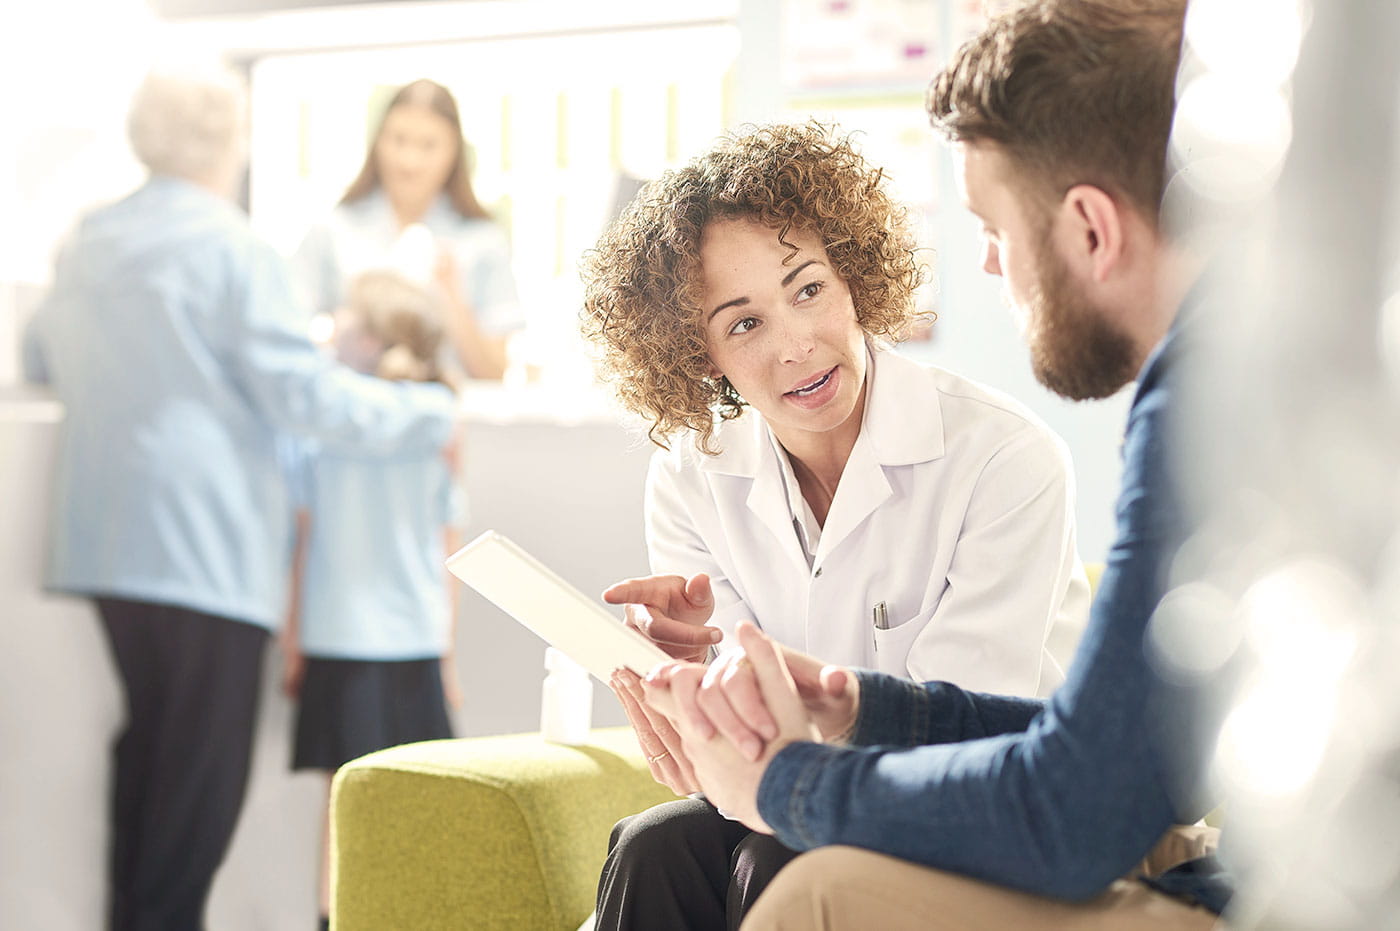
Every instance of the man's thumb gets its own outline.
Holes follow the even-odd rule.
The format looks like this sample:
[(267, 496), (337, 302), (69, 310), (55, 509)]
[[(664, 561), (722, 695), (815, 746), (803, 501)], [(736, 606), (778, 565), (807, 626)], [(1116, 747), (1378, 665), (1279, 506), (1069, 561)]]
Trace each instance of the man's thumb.
[(838, 698), (844, 695), (847, 687), (847, 673), (841, 666), (827, 665), (820, 670), (819, 677), (823, 692), (833, 698)]

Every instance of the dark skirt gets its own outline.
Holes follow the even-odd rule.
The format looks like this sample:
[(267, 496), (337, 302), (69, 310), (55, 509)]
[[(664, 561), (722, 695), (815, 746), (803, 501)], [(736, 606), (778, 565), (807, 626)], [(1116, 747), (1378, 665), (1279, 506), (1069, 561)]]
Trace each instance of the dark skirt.
[(295, 728), (292, 769), (333, 771), (345, 763), (371, 752), (404, 743), (453, 737), (441, 683), (440, 660), (382, 661), (341, 660), (307, 657)]

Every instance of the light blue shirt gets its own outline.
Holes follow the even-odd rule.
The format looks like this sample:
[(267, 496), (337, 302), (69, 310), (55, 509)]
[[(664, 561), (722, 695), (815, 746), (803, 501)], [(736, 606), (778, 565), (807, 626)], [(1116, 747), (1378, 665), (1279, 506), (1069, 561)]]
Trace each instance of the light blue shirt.
[[(292, 259), (299, 295), (310, 314), (331, 313), (343, 303), (347, 283), (360, 273), (373, 269), (393, 268), (423, 286), (431, 284), (434, 254), (419, 254), (422, 249), (404, 249), (401, 226), (386, 195), (378, 189), (359, 201), (337, 206), (325, 221), (311, 228)], [(509, 244), (501, 228), (491, 220), (461, 217), (445, 194), (439, 196), (421, 222), (431, 235), (431, 241), (421, 245), (446, 251), (456, 266), (462, 296), (469, 301), (481, 330), (494, 335), (504, 335), (525, 325), (510, 261)]]
[(422, 457), (447, 445), (454, 400), (441, 386), (405, 385), (362, 376), (323, 357), (305, 335), (304, 314), (294, 302), (283, 260), (252, 232), (242, 212), (201, 188), (181, 180), (157, 176), (126, 198), (85, 216), (58, 258), (53, 288), (37, 310), (24, 337), (24, 369), (29, 380), (51, 383), (67, 411), (56, 471), (47, 583), (52, 590), (164, 603), (271, 627), (284, 611), (291, 513), (277, 448), (281, 430), (318, 438), (324, 447), (346, 455)]
[(456, 494), (446, 462), (438, 455), (384, 462), (357, 460), (311, 451), (302, 460), (293, 484), (310, 518), (303, 573), (300, 630), (301, 648), (309, 655), (328, 658), (385, 661), (437, 657), (447, 651), (451, 615), (444, 561), (445, 529), (455, 520)]

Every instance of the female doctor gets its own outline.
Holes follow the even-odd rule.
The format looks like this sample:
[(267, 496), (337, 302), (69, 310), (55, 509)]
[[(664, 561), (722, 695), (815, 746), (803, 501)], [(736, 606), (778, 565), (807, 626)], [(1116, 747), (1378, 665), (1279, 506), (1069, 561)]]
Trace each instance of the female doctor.
[[(945, 679), (974, 690), (1030, 695), (1053, 691), (1088, 609), (1088, 585), (1076, 553), (1071, 472), (1063, 443), (1014, 400), (946, 371), (917, 364), (887, 349), (913, 321), (912, 294), (922, 277), (904, 215), (883, 190), (882, 174), (820, 125), (768, 127), (725, 139), (710, 151), (645, 189), (587, 258), (584, 334), (599, 347), (602, 370), (625, 404), (648, 419), (659, 446), (647, 479), (646, 524), (653, 577), (620, 582), (603, 597), (628, 606), (633, 623), (677, 658), (702, 659), (744, 617), (797, 649), (922, 680)], [(685, 798), (623, 820), (615, 829), (599, 889), (597, 928), (731, 928), (792, 852), (720, 815), (703, 800)], [(613, 683), (658, 780), (684, 795), (696, 788), (670, 725), (645, 707), (637, 677), (622, 670)]]
[(435, 286), (441, 293), (447, 344), (442, 362), (449, 373), (482, 379), (500, 379), (506, 367), (506, 339), (524, 324), (511, 268), (507, 238), (476, 198), (471, 182), (458, 106), (449, 90), (430, 80), (417, 80), (399, 89), (390, 100), (357, 175), (330, 216), (310, 230), (292, 260), (298, 285), (311, 314), (330, 314), (344, 302), (347, 283), (366, 270), (391, 268), (424, 287)]

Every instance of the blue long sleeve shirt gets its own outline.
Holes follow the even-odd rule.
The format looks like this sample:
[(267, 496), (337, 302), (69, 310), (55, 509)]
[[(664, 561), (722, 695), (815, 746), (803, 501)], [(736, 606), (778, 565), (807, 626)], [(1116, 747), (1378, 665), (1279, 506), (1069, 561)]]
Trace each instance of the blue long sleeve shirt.
[(1125, 435), (1123, 483), (1116, 507), (1117, 532), (1087, 626), (1065, 684), (1046, 701), (972, 693), (945, 682), (917, 684), (861, 669), (861, 700), (856, 730), (849, 748), (798, 742), (777, 753), (759, 785), (758, 810), (782, 842), (798, 850), (834, 844), (857, 846), (1020, 890), (1067, 900), (1091, 898), (1136, 865), (1170, 826), (1201, 817), (1181, 790), (1206, 748), (1181, 737), (1190, 727), (1165, 712), (1143, 644), (1148, 622), (1166, 587), (1166, 563), (1182, 537), (1181, 498), (1170, 463), (1170, 423), (1178, 394), (1184, 313), (1142, 368)]
[(233, 205), (186, 181), (157, 176), (127, 197), (86, 215), (60, 253), (52, 289), (34, 313), (23, 347), (26, 378), (51, 385), (66, 409), (58, 462), (46, 584), (53, 590), (172, 604), (269, 627), (283, 613), (291, 516), (278, 448), (286, 433), (310, 436), (341, 455), (384, 458), (429, 455), (445, 446), (451, 434), (454, 400), (442, 386), (398, 384), (358, 374), (323, 357), (306, 336), (305, 317), (294, 300), (285, 264)]

